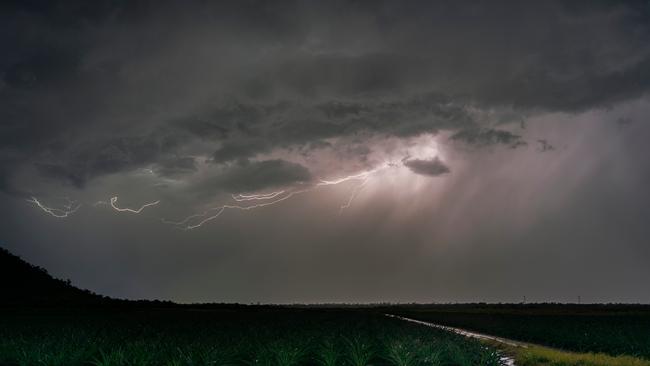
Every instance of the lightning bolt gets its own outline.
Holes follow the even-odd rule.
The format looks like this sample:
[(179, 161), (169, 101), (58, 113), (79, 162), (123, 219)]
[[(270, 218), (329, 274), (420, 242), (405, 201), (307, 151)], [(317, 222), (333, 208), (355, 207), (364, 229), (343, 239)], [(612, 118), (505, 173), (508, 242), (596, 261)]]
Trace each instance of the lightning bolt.
[(370, 180), (371, 176), (382, 170), (387, 168), (396, 166), (394, 163), (386, 162), (384, 164), (374, 169), (367, 171), (333, 180), (321, 180), (316, 186), (336, 185), (352, 180), (361, 180), (360, 184), (354, 187), (348, 199), (344, 204), (340, 206), (339, 210), (339, 214), (344, 210), (350, 207), (353, 201)]
[[(137, 214), (141, 213), (146, 207), (157, 205), (161, 201), (157, 200), (151, 203), (147, 203), (143, 205), (138, 209), (125, 208), (121, 208), (115, 205), (119, 197), (115, 196), (111, 198), (110, 199), (110, 206), (114, 209), (119, 212), (127, 212)], [(105, 204), (105, 202), (100, 201), (95, 204), (96, 205), (101, 204)]]
[(247, 206), (227, 204), (211, 208), (201, 213), (191, 215), (179, 221), (173, 221), (162, 219), (162, 222), (173, 225), (178, 228), (184, 230), (190, 230), (198, 228), (204, 224), (217, 218), (227, 210), (236, 210), (247, 211), (277, 204), (297, 195), (313, 191), (322, 187), (341, 184), (353, 180), (360, 180), (363, 182), (354, 188), (350, 197), (346, 203), (340, 207), (341, 211), (350, 206), (354, 199), (369, 180), (371, 176), (382, 170), (394, 165), (386, 163), (374, 169), (332, 180), (321, 180), (311, 187), (300, 190), (287, 192), (283, 191), (274, 192), (266, 194), (256, 194), (248, 195), (240, 194), (231, 196), (237, 202), (260, 200), (264, 200), (265, 202)]
[[(340, 206), (339, 213), (349, 207), (374, 174), (382, 170), (397, 165), (390, 163), (386, 163), (373, 169), (335, 179), (327, 180), (323, 179), (309, 187), (304, 189), (290, 191), (284, 190), (261, 194), (233, 194), (232, 198), (237, 204), (226, 204), (207, 209), (204, 213), (193, 214), (179, 221), (173, 221), (162, 219), (163, 223), (169, 224), (183, 230), (191, 230), (199, 227), (217, 218), (227, 210), (235, 210), (248, 211), (281, 203), (295, 196), (314, 191), (326, 186), (338, 185), (350, 181), (361, 181), (352, 190), (346, 202)], [(66, 197), (67, 203), (62, 205), (62, 208), (50, 207), (40, 202), (36, 197), (32, 196), (28, 201), (53, 217), (62, 218), (68, 217), (77, 211), (83, 205)], [(137, 209), (117, 206), (118, 196), (112, 196), (109, 201), (97, 201), (91, 206), (110, 205), (115, 211), (139, 214), (148, 207), (159, 204), (160, 200), (155, 201), (144, 204)], [(253, 201), (258, 203), (248, 205), (239, 203)]]
[(34, 204), (39, 208), (50, 215), (57, 218), (65, 218), (76, 212), (82, 205), (81, 204), (66, 198), (68, 204), (64, 204), (62, 208), (57, 208), (49, 207), (41, 203), (36, 197), (32, 196), (31, 199), (27, 199), (27, 201)]
[(362, 183), (354, 187), (346, 203), (340, 206), (339, 213), (340, 214), (344, 210), (350, 207), (353, 201), (368, 182), (369, 181), (369, 177), (365, 177), (362, 182)]
[(380, 170), (384, 169), (390, 165), (386, 164), (374, 169), (353, 175), (348, 176), (333, 180), (323, 180), (321, 179), (317, 186), (335, 185), (343, 183), (352, 180), (361, 180), (365, 179), (374, 174)]
[(248, 195), (242, 194), (232, 195), (232, 197), (235, 201), (239, 202), (257, 200), (265, 200), (272, 199), (286, 192), (283, 189), (282, 191), (274, 192), (266, 194), (254, 194)]
[[(230, 209), (246, 211), (273, 205), (286, 200), (296, 195), (311, 191), (314, 188), (304, 189), (305, 190), (292, 191), (281, 197), (273, 200), (248, 206), (236, 205), (223, 205), (209, 209), (202, 213), (191, 215), (180, 221), (171, 221), (164, 219), (162, 221), (168, 224), (174, 225), (183, 230), (189, 230), (197, 228), (208, 222), (217, 218), (225, 211)], [(198, 217), (202, 219), (193, 223), (194, 219), (198, 219)], [(272, 197), (274, 198), (283, 193), (280, 193)], [(257, 197), (256, 199), (265, 199)]]

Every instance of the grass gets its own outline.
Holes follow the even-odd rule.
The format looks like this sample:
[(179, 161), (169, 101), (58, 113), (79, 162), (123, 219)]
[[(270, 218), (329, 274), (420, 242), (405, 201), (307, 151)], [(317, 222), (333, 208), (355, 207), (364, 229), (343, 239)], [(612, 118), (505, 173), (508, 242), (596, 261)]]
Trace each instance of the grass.
[(508, 352), (514, 355), (517, 366), (650, 366), (650, 361), (637, 358), (630, 356), (611, 356), (600, 353), (581, 353), (567, 352), (536, 346), (532, 346), (527, 348), (517, 347), (519, 348), (509, 347)]

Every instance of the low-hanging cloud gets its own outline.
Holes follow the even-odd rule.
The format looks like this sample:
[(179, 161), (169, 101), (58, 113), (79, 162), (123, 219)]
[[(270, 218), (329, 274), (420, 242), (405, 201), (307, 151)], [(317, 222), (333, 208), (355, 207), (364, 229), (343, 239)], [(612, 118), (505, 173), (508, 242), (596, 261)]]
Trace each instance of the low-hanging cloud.
[(445, 164), (444, 164), (440, 158), (437, 156), (431, 159), (404, 159), (403, 164), (413, 172), (417, 174), (434, 177), (446, 174), (451, 172), (450, 168)]

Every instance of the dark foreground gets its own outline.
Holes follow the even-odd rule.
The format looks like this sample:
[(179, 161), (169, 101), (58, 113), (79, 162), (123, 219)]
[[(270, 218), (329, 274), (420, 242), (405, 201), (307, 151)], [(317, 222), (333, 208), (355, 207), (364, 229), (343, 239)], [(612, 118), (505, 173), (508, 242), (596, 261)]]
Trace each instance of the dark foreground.
[(572, 351), (640, 357), (639, 362), (624, 360), (585, 363), (581, 358), (574, 362), (557, 363), (556, 358), (567, 356), (536, 349), (517, 350), (519, 365), (647, 365), (641, 359), (647, 359), (650, 346), (650, 313), (646, 307), (624, 306), (518, 305), (472, 305), (342, 308), (226, 306), (189, 306), (122, 303), (116, 306), (64, 307), (0, 307), (0, 365), (37, 365), (60, 366), (91, 365), (297, 365), (347, 365), (354, 366), (377, 365), (499, 365), (498, 345), (488, 345), (447, 332), (383, 316), (390, 313)]
[(603, 353), (614, 356), (625, 355), (643, 358), (650, 360), (650, 307), (638, 305), (570, 305), (548, 304), (514, 305), (487, 305), (474, 304), (468, 305), (409, 306), (392, 309), (393, 313), (407, 317), (449, 326), (457, 327), (506, 338), (577, 352)]
[(95, 365), (99, 366), (230, 365), (305, 365), (342, 366), (499, 365), (498, 345), (488, 345), (448, 332), (387, 317), (388, 313), (576, 352), (600, 352), (619, 357), (589, 354), (570, 354), (540, 347), (521, 349), (500, 349), (515, 356), (519, 366), (650, 366), (650, 307), (614, 305), (425, 305), (346, 307), (279, 307), (212, 304), (185, 306), (169, 302), (116, 300), (73, 287), (70, 282), (52, 278), (44, 269), (32, 265), (0, 248), (0, 365), (53, 366)]
[(377, 312), (361, 310), (275, 309), (263, 308), (235, 309), (193, 309), (189, 308), (135, 309), (123, 308), (86, 310), (54, 309), (4, 309), (0, 318), (0, 365), (46, 365), (51, 366), (100, 365), (134, 365), (327, 365), (499, 365), (499, 358), (494, 349), (456, 335), (388, 318)]

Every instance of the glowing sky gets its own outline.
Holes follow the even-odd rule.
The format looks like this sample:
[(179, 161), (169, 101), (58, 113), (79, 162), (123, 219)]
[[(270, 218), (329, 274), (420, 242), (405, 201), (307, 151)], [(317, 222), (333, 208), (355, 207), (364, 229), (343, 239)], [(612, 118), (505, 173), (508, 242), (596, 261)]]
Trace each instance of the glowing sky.
[(22, 2), (0, 4), (0, 169), (1, 245), (81, 287), (111, 296), (196, 301), (282, 302), (469, 301), (541, 301), (649, 301), (650, 261), (650, 157), (648, 117), (650, 110), (650, 6), (645, 2), (570, 1), (518, 2), (287, 1), (283, 2), (124, 1)]

